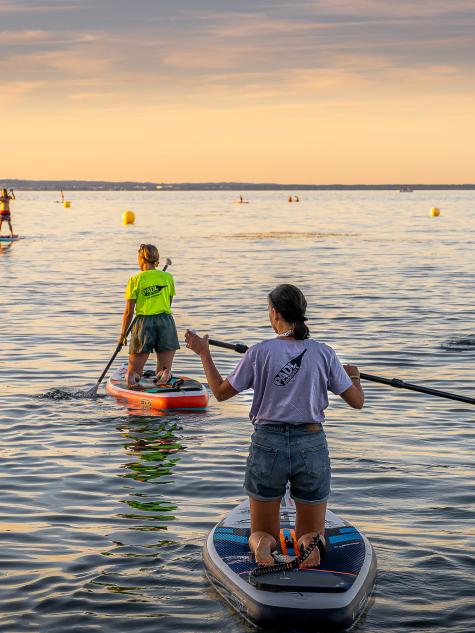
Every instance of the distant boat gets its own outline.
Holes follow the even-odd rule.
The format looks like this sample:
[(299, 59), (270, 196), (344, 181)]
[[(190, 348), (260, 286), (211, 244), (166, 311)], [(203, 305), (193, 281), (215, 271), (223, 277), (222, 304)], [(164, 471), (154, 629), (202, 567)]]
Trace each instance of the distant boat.
[(413, 192), (413, 189), (409, 186), (402, 186), (399, 188), (399, 192), (404, 193), (409, 192)]

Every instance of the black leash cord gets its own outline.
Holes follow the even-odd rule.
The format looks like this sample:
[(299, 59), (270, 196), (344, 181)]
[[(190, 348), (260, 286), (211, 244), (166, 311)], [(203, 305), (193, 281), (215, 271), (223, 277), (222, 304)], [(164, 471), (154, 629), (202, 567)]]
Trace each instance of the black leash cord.
[(302, 562), (308, 558), (321, 541), (320, 535), (319, 534), (312, 539), (312, 540), (303, 551), (300, 556), (299, 556), (292, 561), (285, 563), (280, 563), (270, 566), (260, 566), (250, 572), (250, 576), (257, 577), (277, 572), (288, 571), (298, 568)]

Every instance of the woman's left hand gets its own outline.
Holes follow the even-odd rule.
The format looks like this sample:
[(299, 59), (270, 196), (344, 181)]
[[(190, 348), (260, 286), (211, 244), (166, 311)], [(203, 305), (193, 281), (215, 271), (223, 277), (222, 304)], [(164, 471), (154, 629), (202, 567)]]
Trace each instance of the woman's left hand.
[(197, 354), (201, 356), (209, 352), (208, 334), (201, 337), (195, 332), (192, 330), (187, 330), (185, 336), (186, 346)]
[(354, 378), (359, 380), (360, 376), (360, 373), (358, 367), (354, 365), (348, 364), (344, 364), (343, 366), (346, 372), (352, 380)]

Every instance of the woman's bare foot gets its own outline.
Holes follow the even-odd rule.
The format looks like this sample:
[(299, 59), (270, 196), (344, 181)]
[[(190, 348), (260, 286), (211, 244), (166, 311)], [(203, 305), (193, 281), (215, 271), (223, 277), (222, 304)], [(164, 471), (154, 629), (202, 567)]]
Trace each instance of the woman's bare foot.
[[(321, 561), (320, 558), (320, 554), (318, 546), (317, 546), (308, 557), (301, 563), (300, 568), (311, 568), (318, 567)], [(311, 532), (306, 534), (305, 534), (298, 540), (298, 545), (300, 549), (303, 545), (304, 550), (312, 541), (315, 536), (317, 536), (317, 532)], [(325, 543), (324, 537), (320, 535), (322, 542)]]
[(157, 372), (157, 377), (156, 384), (159, 385), (163, 385), (168, 384), (172, 376), (171, 371), (166, 368), (162, 368), (164, 369), (159, 372)]
[(264, 566), (269, 566), (275, 564), (274, 558), (272, 556), (272, 551), (277, 548), (276, 542), (273, 536), (265, 532), (254, 532), (249, 539), (249, 544), (251, 551), (255, 554), (256, 564)]
[(255, 554), (256, 564), (264, 566), (272, 566), (275, 562), (272, 556), (271, 545), (271, 540), (263, 535), (259, 541), (256, 547)]

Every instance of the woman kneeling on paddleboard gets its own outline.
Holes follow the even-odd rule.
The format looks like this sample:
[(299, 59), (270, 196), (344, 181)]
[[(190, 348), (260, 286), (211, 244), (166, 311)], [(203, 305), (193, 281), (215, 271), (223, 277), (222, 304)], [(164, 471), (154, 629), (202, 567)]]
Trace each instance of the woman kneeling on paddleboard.
[(129, 279), (126, 290), (126, 305), (122, 322), (122, 331), (118, 340), (119, 344), (126, 345), (126, 333), (135, 313), (136, 317), (131, 333), (128, 368), (126, 379), (129, 388), (135, 387), (140, 380), (146, 362), (151, 352), (155, 351), (157, 355), (157, 384), (165, 384), (171, 379), (171, 369), (175, 352), (180, 347), (171, 308), (172, 301), (175, 291), (173, 276), (168, 272), (156, 270), (159, 260), (158, 248), (150, 244), (141, 244), (138, 253), (138, 263), (141, 272)]
[[(218, 401), (223, 401), (247, 389), (254, 389), (253, 401), (249, 415), (254, 427), (246, 469), (244, 487), (250, 498), (251, 530), (249, 545), (259, 565), (273, 565), (272, 552), (277, 549), (280, 527), (280, 503), (289, 481), (291, 494), (296, 504), (296, 536), (299, 546), (307, 547), (315, 536), (324, 537), (326, 504), (330, 493), (330, 465), (327, 442), (322, 426), (324, 419), (324, 410), (328, 405), (328, 390), (340, 396), (353, 408), (362, 409), (364, 402), (364, 394), (360, 383), (358, 367), (351, 365), (342, 365), (331, 347), (310, 338), (305, 315), (307, 303), (303, 293), (294, 285), (284, 284), (275, 288), (269, 295), (269, 320), (278, 337), (251, 346), (229, 377), (223, 380), (215, 366), (210, 353), (207, 336), (200, 337), (191, 330), (186, 333), (187, 346), (200, 355), (209, 385)], [(301, 567), (314, 567), (320, 563), (319, 549), (315, 549)]]

